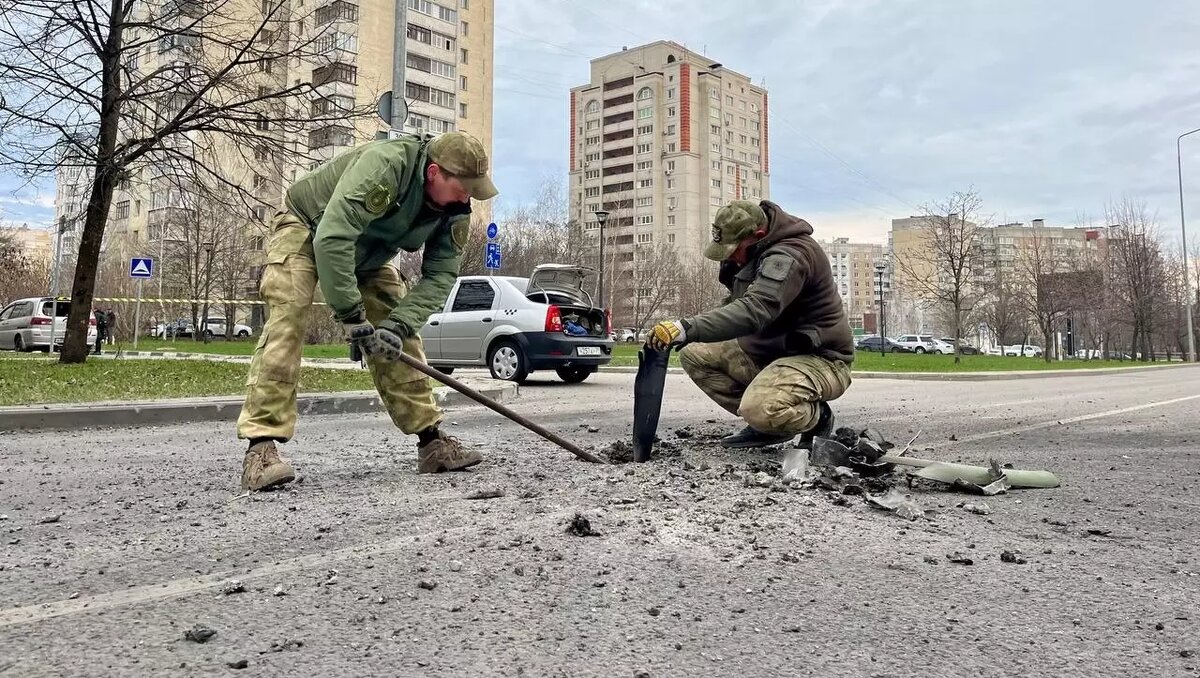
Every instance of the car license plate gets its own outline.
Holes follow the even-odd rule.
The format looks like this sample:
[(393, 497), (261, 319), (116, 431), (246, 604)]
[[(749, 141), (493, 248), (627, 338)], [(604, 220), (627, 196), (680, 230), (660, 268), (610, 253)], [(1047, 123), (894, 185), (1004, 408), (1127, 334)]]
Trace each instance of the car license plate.
[(578, 355), (583, 356), (597, 356), (601, 355), (601, 348), (593, 346), (583, 346), (577, 348)]

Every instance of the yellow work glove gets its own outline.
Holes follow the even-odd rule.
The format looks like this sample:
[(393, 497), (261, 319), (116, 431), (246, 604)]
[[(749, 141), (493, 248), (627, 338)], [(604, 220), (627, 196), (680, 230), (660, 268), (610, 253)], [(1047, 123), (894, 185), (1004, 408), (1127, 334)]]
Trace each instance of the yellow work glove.
[(651, 349), (662, 351), (671, 346), (682, 344), (686, 341), (686, 331), (681, 321), (661, 321), (653, 327), (647, 339), (647, 344)]

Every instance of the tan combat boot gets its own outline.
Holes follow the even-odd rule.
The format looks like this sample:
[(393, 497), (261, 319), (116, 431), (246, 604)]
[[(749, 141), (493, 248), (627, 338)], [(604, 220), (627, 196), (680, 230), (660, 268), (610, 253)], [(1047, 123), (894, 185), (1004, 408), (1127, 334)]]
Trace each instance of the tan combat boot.
[(262, 490), (291, 482), (295, 479), (295, 473), (291, 465), (282, 459), (274, 441), (266, 441), (253, 445), (247, 452), (244, 460), (242, 481), (241, 485), (243, 489), (253, 491)]
[(462, 445), (457, 439), (439, 431), (438, 438), (418, 448), (418, 473), (435, 473), (461, 470), (479, 464), (482, 460), (481, 454), (477, 451), (464, 449)]

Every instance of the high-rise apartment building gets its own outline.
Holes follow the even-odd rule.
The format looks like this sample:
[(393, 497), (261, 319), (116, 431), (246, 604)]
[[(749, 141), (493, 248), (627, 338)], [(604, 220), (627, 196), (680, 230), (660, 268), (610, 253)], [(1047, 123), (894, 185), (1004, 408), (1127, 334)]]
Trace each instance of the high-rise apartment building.
[[(604, 228), (607, 279), (620, 282), (636, 264), (638, 252), (665, 242), (684, 256), (698, 256), (710, 236), (712, 219), (720, 206), (734, 199), (760, 200), (769, 197), (768, 93), (747, 77), (672, 41), (659, 41), (592, 60), (590, 82), (570, 90), (570, 215), (598, 244), (600, 233), (596, 212), (607, 211), (610, 215)], [(637, 291), (608, 284), (608, 302), (616, 306), (614, 313), (621, 318), (621, 304)]]
[[(221, 6), (223, 21), (205, 21), (206, 4), (174, 0), (179, 21), (195, 21), (195, 30), (150, 43), (126, 60), (130, 70), (146, 74), (170, 66), (183, 71), (203, 58), (211, 65), (225, 56), (209, 52), (204, 30), (252, 30), (265, 25), (257, 41), (287, 51), (287, 45), (302, 44), (305, 58), (263, 59), (257, 72), (249, 76), (260, 92), (312, 82), (315, 91), (311, 101), (296, 101), (289, 118), (328, 117), (340, 108), (373, 106), (383, 93), (393, 89), (396, 49), (403, 49), (404, 96), (409, 105), (405, 131), (435, 133), (460, 130), (476, 135), (490, 152), (492, 133), (492, 97), (495, 0), (234, 0)], [(244, 143), (214, 137), (200, 150), (186, 134), (169, 139), (177, 153), (220, 170), (220, 175), (252, 195), (257, 203), (233, 218), (246, 221), (246, 248), (261, 251), (266, 241), (251, 226), (265, 224), (281, 203), (286, 188), (308, 169), (359, 143), (385, 135), (390, 125), (375, 116), (340, 124), (312, 123), (302, 134), (281, 130), (268, 116), (259, 116), (255, 132), (308, 157), (294, 164), (273, 156), (267, 148), (245, 148)], [(114, 195), (107, 232), (130, 234), (144, 254), (162, 257), (200, 217), (186, 185), (165, 164), (152, 160), (139, 172), (121, 180)], [(75, 258), (77, 232), (82, 226), (82, 205), (90, 189), (90, 172), (66, 165), (58, 171), (56, 218), (66, 227), (64, 252)], [(257, 290), (256, 264), (246, 273), (244, 293), (253, 296)], [(170, 275), (171, 261), (161, 261), (156, 275)], [(139, 4), (137, 12), (157, 11), (152, 5)], [(227, 20), (236, 13), (246, 21)]]
[[(879, 244), (850, 242), (849, 238), (841, 237), (830, 242), (819, 241), (830, 262), (833, 276), (852, 330), (876, 332), (874, 319), (878, 314), (878, 308), (880, 280), (876, 271), (876, 264), (887, 260), (886, 248)], [(891, 266), (886, 266), (882, 280), (884, 302), (889, 304), (891, 296)]]

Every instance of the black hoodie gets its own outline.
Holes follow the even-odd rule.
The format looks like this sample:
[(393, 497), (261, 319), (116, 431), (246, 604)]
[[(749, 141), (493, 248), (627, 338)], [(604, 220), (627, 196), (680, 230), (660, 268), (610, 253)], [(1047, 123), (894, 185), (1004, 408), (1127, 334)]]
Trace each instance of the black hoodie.
[(683, 321), (688, 342), (715, 342), (737, 339), (745, 352), (762, 368), (778, 358), (795, 355), (814, 354), (830, 360), (852, 362), (854, 352), (852, 335), (826, 254), (812, 237), (813, 229), (805, 220), (792, 216), (770, 201), (761, 201), (761, 205), (767, 216), (767, 236), (750, 249), (746, 265), (740, 266), (729, 259), (721, 264), (721, 282), (732, 291), (729, 301), (721, 307)]

